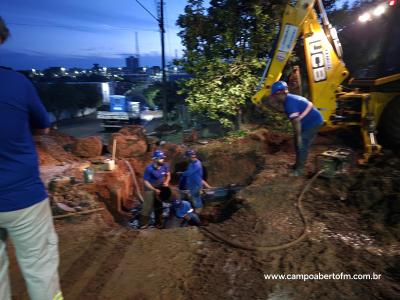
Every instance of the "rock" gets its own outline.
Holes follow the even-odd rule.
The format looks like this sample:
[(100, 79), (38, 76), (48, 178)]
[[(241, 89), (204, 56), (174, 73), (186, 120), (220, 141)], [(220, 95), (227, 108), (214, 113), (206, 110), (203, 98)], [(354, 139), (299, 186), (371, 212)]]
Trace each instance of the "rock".
[(111, 136), (108, 147), (109, 152), (112, 153), (114, 140), (116, 140), (117, 145), (116, 148), (116, 158), (129, 158), (143, 156), (147, 152), (148, 148), (148, 144), (147, 139), (142, 126), (135, 125), (131, 125), (123, 128), (117, 133), (115, 133)]
[(124, 127), (117, 132), (119, 133), (126, 136), (137, 136), (141, 139), (146, 140), (146, 136), (144, 127), (139, 125), (131, 125)]
[(147, 141), (139, 136), (135, 135), (130, 136), (124, 135), (120, 133), (116, 133), (112, 135), (109, 144), (108, 149), (112, 154), (112, 149), (114, 140), (116, 140), (116, 158), (129, 158), (142, 156), (146, 153), (148, 148)]
[(267, 129), (263, 128), (262, 128), (248, 134), (249, 138), (255, 140), (265, 142), (268, 140), (269, 131)]
[(73, 153), (78, 156), (87, 158), (100, 156), (102, 154), (102, 150), (103, 146), (100, 137), (94, 136), (90, 136), (92, 137), (88, 137), (79, 139), (74, 143), (73, 148)]

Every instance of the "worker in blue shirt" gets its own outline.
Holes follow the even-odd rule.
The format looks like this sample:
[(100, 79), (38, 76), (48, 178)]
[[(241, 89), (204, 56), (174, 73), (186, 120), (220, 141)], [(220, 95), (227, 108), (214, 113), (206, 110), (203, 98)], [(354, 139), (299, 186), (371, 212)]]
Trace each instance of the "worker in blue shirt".
[(178, 198), (173, 200), (173, 210), (174, 216), (180, 220), (181, 220), (180, 225), (182, 227), (189, 225), (193, 225), (198, 226), (200, 225), (200, 219), (199, 217), (192, 207), (191, 203), (188, 201), (183, 200)]
[(143, 178), (144, 180), (144, 201), (142, 209), (141, 214), (140, 220), (142, 228), (147, 228), (149, 224), (149, 218), (153, 210), (155, 215), (156, 223), (157, 228), (163, 228), (163, 221), (162, 216), (163, 206), (162, 202), (159, 198), (160, 188), (169, 186), (169, 184), (171, 177), (169, 167), (165, 162), (166, 155), (160, 150), (156, 150), (153, 154), (153, 162), (146, 167)]
[(189, 159), (189, 163), (188, 167), (186, 171), (182, 173), (180, 180), (185, 183), (185, 189), (189, 191), (190, 197), (193, 205), (196, 210), (202, 209), (203, 205), (201, 197), (201, 190), (204, 182), (203, 179), (203, 169), (201, 161), (197, 157), (197, 153), (193, 150), (186, 150), (185, 156)]
[(292, 124), (295, 138), (296, 154), (296, 161), (293, 172), (294, 176), (302, 175), (306, 163), (309, 150), (317, 134), (324, 122), (321, 113), (314, 107), (313, 103), (309, 101), (305, 98), (297, 95), (290, 94), (288, 90), (288, 86), (286, 82), (282, 81), (276, 81), (271, 88), (271, 97), (272, 101), (271, 105), (280, 111), (284, 112), (290, 120)]
[(167, 224), (167, 228), (183, 227), (190, 225), (196, 225), (196, 226), (200, 225), (200, 218), (195, 212), (190, 202), (183, 200), (179, 197), (175, 191), (173, 191), (168, 187), (164, 186), (160, 188), (160, 192), (159, 196), (160, 200), (166, 203), (170, 204), (170, 212)]
[[(32, 84), (25, 76), (9, 69), (0, 68), (0, 300), (11, 300), (11, 295), (8, 274), (8, 259), (6, 249), (6, 239), (9, 235), (16, 250), (16, 256), (27, 286), (30, 298), (34, 300), (55, 299), (62, 299), (58, 274), (59, 255), (58, 250), (58, 239), (55, 231), (48, 197), (44, 185), (39, 176), (39, 168), (38, 157), (33, 138), (31, 133), (46, 134), (50, 126), (49, 117)], [(3, 20), (0, 17), (0, 45), (7, 39), (9, 32)]]

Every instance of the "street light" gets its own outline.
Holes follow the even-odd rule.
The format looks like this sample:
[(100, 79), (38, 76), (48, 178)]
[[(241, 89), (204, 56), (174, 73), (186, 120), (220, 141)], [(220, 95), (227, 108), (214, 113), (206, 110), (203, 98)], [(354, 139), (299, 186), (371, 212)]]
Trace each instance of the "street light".
[(360, 16), (359, 16), (358, 20), (363, 23), (367, 22), (367, 21), (371, 20), (371, 15), (369, 13), (365, 13), (363, 14)]
[(385, 7), (383, 5), (379, 5), (381, 6), (376, 7), (374, 11), (373, 12), (374, 15), (378, 17), (378, 16), (382, 15), (385, 11)]

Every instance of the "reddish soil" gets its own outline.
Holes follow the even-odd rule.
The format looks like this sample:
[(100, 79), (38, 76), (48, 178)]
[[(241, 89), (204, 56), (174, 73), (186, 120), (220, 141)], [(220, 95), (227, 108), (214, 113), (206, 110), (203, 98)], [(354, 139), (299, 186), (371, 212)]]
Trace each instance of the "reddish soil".
[[(309, 220), (310, 228), (306, 239), (289, 248), (276, 251), (252, 251), (238, 249), (210, 235), (200, 228), (184, 228), (164, 230), (155, 229), (136, 231), (116, 224), (107, 210), (97, 214), (56, 221), (56, 227), (59, 234), (61, 262), (60, 273), (65, 299), (254, 299), (400, 299), (400, 293), (400, 216), (399, 201), (400, 159), (394, 156), (385, 156), (365, 167), (357, 168), (350, 174), (331, 179), (318, 178), (304, 198), (305, 217)], [(230, 218), (221, 223), (206, 227), (231, 241), (258, 247), (279, 245), (296, 239), (304, 229), (296, 204), (298, 197), (308, 179), (288, 177), (288, 165), (293, 163), (290, 137), (265, 131), (239, 139), (217, 141), (197, 149), (209, 171), (209, 180), (212, 185), (224, 185), (230, 183), (239, 183), (248, 185), (236, 196), (240, 207)], [(297, 280), (289, 281), (264, 279), (264, 274), (314, 274), (319, 272), (326, 274), (334, 273), (363, 274), (377, 273), (382, 275), (381, 280)], [(15, 299), (27, 299), (23, 282), (12, 257), (11, 274)], [(327, 138), (319, 138), (312, 156), (335, 145)], [(171, 146), (170, 152), (181, 152)]]

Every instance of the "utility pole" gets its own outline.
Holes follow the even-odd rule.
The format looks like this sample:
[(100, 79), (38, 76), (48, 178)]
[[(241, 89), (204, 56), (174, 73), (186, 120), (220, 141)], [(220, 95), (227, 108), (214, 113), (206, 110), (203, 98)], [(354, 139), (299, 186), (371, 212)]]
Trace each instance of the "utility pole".
[(136, 0), (137, 3), (158, 22), (161, 38), (161, 45), (162, 67), (162, 87), (163, 99), (162, 103), (163, 111), (163, 121), (166, 122), (167, 120), (167, 85), (165, 51), (165, 37), (164, 14), (164, 0), (159, 0), (158, 5), (159, 3), (158, 10), (158, 18), (153, 15), (139, 0)]
[(167, 120), (167, 85), (165, 55), (165, 37), (164, 16), (164, 0), (160, 0), (160, 15), (159, 22), (161, 38), (162, 62), (162, 76), (163, 98), (163, 119), (165, 123)]

